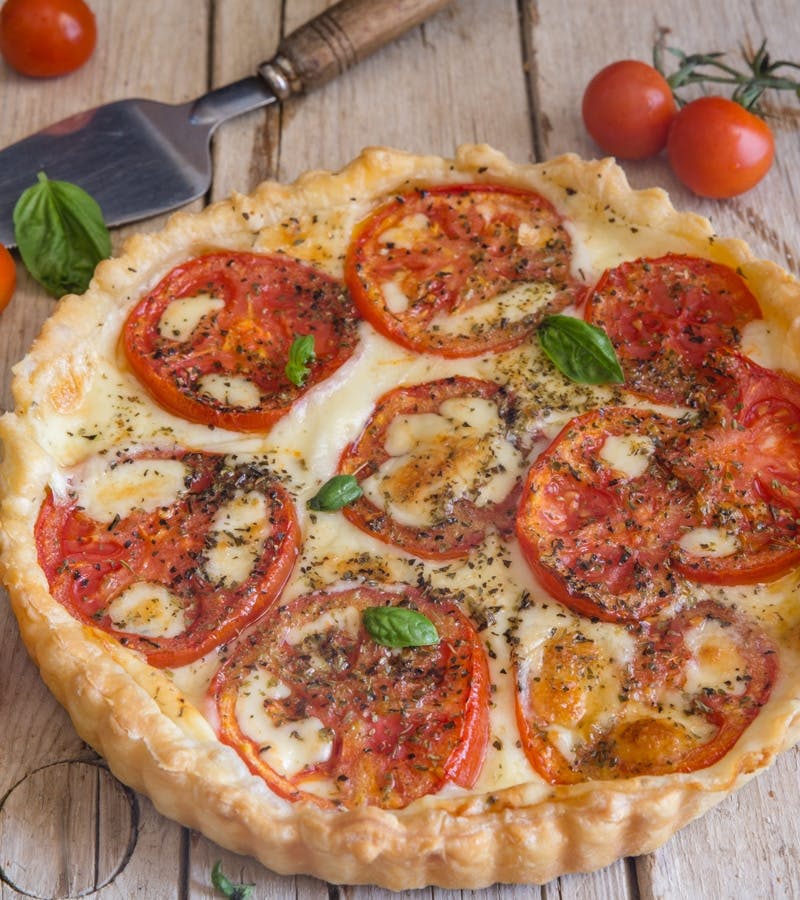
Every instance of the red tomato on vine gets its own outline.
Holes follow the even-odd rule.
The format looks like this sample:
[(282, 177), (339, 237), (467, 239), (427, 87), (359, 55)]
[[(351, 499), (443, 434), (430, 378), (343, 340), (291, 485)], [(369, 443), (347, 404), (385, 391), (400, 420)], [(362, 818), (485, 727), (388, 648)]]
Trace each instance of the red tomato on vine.
[(772, 132), (766, 122), (734, 101), (722, 97), (708, 96), (692, 101), (681, 109), (670, 128), (667, 146), (669, 161), (677, 177), (697, 195), (712, 198), (728, 198), (742, 193), (753, 187), (764, 177), (771, 166), (774, 156), (774, 140)]
[(587, 130), (598, 145), (606, 152), (622, 159), (642, 159), (655, 155), (665, 146), (669, 128), (677, 110), (670, 85), (661, 73), (651, 66), (635, 60), (623, 60), (611, 64), (597, 73), (589, 83), (583, 96), (582, 115)]
[[(783, 60), (771, 61), (764, 41), (755, 53), (745, 55), (746, 71), (741, 72), (721, 60), (722, 53), (688, 54), (676, 48), (664, 48), (662, 36), (654, 47), (654, 66), (633, 60), (620, 60), (604, 68), (590, 81), (583, 96), (582, 113), (587, 130), (603, 150), (622, 159), (643, 159), (657, 154), (666, 144), (669, 161), (677, 177), (697, 195), (712, 198), (727, 198), (743, 193), (756, 185), (768, 171), (774, 159), (774, 139), (771, 128), (761, 117), (760, 98), (767, 89), (790, 90), (800, 96), (800, 83), (786, 74), (786, 68), (800, 69), (799, 64)], [(688, 85), (712, 84), (715, 94), (684, 102), (675, 93)], [(666, 76), (663, 63), (664, 49), (678, 59), (677, 70)], [(733, 87), (730, 99), (716, 94), (726, 84)], [(683, 108), (677, 111), (676, 98)]]

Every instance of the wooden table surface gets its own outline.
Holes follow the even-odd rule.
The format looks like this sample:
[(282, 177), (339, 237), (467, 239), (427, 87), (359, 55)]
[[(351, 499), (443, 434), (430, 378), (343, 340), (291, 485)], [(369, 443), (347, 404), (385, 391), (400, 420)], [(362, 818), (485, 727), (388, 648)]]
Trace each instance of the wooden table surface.
[[(449, 155), (460, 142), (489, 142), (517, 161), (541, 160), (566, 151), (599, 155), (580, 124), (581, 91), (595, 70), (618, 58), (649, 59), (654, 37), (662, 27), (670, 30), (669, 42), (690, 52), (723, 50), (738, 58), (739, 46), (757, 46), (765, 36), (774, 58), (800, 59), (800, 19), (797, 0), (638, 0), (456, 0), (454, 5), (315, 94), (279, 107), (257, 112), (223, 126), (215, 139), (213, 200), (266, 179), (290, 180), (308, 168), (338, 168), (367, 145), (382, 144)], [(199, 898), (218, 897), (210, 883), (211, 865), (219, 859), (230, 878), (256, 883), (254, 898), (389, 898), (388, 892), (369, 888), (332, 887), (308, 877), (280, 877), (159, 816), (147, 799), (122, 789), (75, 733), (66, 715), (51, 697), (25, 653), (8, 605), (0, 605), (0, 897)], [(0, 63), (0, 147), (85, 107), (131, 95), (180, 103), (255, 71), (255, 65), (270, 55), (281, 36), (326, 7), (323, 0), (90, 0), (98, 21), (98, 46), (89, 64), (69, 77), (45, 81), (25, 80)], [(501, 887), (462, 894), (479, 900), (539, 897), (566, 900), (800, 897), (800, 757), (795, 747), (771, 769), (651, 855), (622, 861), (599, 873), (566, 877), (542, 887)], [(701, 201), (677, 184), (663, 158), (625, 166), (633, 186), (662, 185), (678, 207), (708, 215), (719, 233), (745, 237), (757, 253), (800, 275), (800, 103), (790, 95), (770, 101), (778, 153), (771, 173), (755, 190), (728, 202)], [(10, 365), (22, 356), (54, 304), (20, 269), (20, 287), (0, 321), (0, 366), (3, 405), (10, 406)], [(406, 895), (451, 900), (463, 892), (432, 889)], [(133, 227), (114, 232), (116, 247)]]

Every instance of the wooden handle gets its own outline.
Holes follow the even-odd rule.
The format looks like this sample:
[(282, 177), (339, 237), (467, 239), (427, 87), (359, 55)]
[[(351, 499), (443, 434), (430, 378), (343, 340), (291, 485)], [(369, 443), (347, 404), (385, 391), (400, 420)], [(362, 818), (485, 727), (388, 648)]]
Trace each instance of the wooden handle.
[(427, 18), (452, 0), (342, 0), (286, 37), (279, 46), (277, 55), (259, 67), (258, 73), (281, 100), (322, 85)]

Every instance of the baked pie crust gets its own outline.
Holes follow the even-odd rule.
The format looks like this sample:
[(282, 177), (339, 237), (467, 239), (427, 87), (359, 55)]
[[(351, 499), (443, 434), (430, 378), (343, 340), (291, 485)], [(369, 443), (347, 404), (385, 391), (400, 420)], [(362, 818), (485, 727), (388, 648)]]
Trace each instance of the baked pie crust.
[[(130, 237), (119, 256), (100, 264), (85, 295), (63, 297), (27, 356), (15, 368), (15, 409), (0, 420), (3, 445), (0, 567), (26, 646), (53, 694), (68, 711), (80, 736), (104, 756), (117, 778), (149, 796), (163, 814), (280, 873), (307, 873), (337, 883), (371, 883), (397, 890), (432, 885), (474, 889), (497, 882), (542, 883), (568, 872), (595, 870), (625, 856), (647, 853), (744, 783), (800, 738), (800, 569), (764, 585), (712, 589), (719, 602), (747, 611), (778, 648), (778, 674), (769, 699), (733, 747), (715, 763), (695, 771), (550, 785), (525, 760), (514, 738), (513, 680), (501, 628), (484, 628), (493, 688), (486, 764), (473, 789), (449, 786), (395, 810), (367, 804), (344, 810), (280, 797), (250, 771), (234, 749), (220, 742), (200, 684), (209, 683), (219, 649), (188, 674), (156, 667), (101, 629), (79, 621), (52, 597), (38, 554), (34, 528), (48, 490), (59, 490), (98, 453), (164, 443), (221, 454), (270, 454), (274, 441), (308, 450), (310, 432), (325, 445), (316, 452), (324, 467), (355, 434), (351, 423), (395, 377), (411, 384), (473, 370), (477, 364), (416, 353), (371, 334), (369, 346), (309, 394), (309, 399), (267, 433), (230, 431), (184, 420), (160, 408), (134, 376), (119, 341), (128, 312), (176, 265), (208, 251), (283, 252), (341, 279), (344, 255), (355, 224), (388, 199), (417, 187), (490, 184), (535, 191), (548, 200), (565, 220), (573, 243), (575, 276), (591, 286), (603, 270), (638, 257), (686, 254), (721, 262), (739, 271), (760, 303), (766, 324), (757, 340), (762, 363), (800, 378), (800, 284), (771, 262), (755, 259), (743, 241), (718, 237), (704, 218), (675, 211), (661, 189), (633, 191), (612, 160), (586, 162), (571, 154), (536, 165), (515, 165), (487, 145), (460, 147), (454, 159), (412, 155), (385, 148), (369, 148), (339, 173), (310, 172), (288, 186), (268, 182), (195, 214), (178, 213), (161, 232)], [(414, 560), (369, 538), (367, 576), (404, 580), (442, 569), (438, 561)], [(287, 589), (296, 593), (335, 583), (342, 566), (323, 555), (319, 539), (310, 553), (318, 571), (299, 563)], [(362, 376), (365, 354), (383, 373), (352, 414), (332, 394)], [(300, 501), (304, 541), (317, 526)], [(317, 486), (311, 477), (295, 490), (304, 501)], [(547, 601), (531, 575), (527, 586), (537, 603)], [(710, 587), (698, 585), (688, 604), (711, 595)], [(491, 534), (495, 549), (515, 539)], [(541, 628), (551, 627), (552, 600)]]

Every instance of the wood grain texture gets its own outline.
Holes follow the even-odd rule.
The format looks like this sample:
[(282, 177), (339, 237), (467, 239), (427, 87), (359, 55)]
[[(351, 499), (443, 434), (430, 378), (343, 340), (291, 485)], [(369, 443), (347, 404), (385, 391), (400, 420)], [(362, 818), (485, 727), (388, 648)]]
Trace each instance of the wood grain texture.
[[(666, 43), (688, 53), (725, 51), (730, 63), (741, 63), (740, 47), (755, 49), (765, 37), (774, 59), (796, 59), (800, 27), (796, 0), (768, 0), (758, 3), (738, 2), (697, 4), (689, 0), (673, 0), (663, 3), (637, 4), (578, 0), (566, 6), (548, 3), (526, 3), (526, 28), (535, 63), (531, 68), (532, 94), (535, 99), (535, 122), (543, 159), (570, 150), (588, 158), (602, 154), (584, 131), (580, 116), (580, 101), (583, 87), (600, 67), (615, 59), (634, 58), (650, 61), (653, 44), (661, 29), (668, 29)], [(623, 164), (633, 187), (661, 186), (667, 190), (676, 208), (689, 209), (709, 218), (718, 234), (744, 237), (757, 255), (775, 261), (796, 274), (800, 273), (800, 235), (795, 212), (800, 201), (800, 188), (796, 175), (800, 161), (800, 109), (790, 94), (772, 94), (765, 104), (775, 133), (776, 161), (768, 176), (750, 192), (727, 201), (701, 200), (680, 184), (670, 170), (665, 154), (651, 160)], [(700, 91), (696, 88), (685, 97), (695, 97)]]
[[(244, 116), (222, 127), (213, 141), (214, 179), (209, 200), (248, 190), (267, 177), (289, 182), (309, 168), (337, 169), (368, 145), (387, 144), (414, 151), (449, 154), (462, 142), (487, 141), (521, 163), (573, 150), (587, 157), (600, 155), (580, 124), (580, 98), (585, 84), (598, 68), (623, 56), (647, 59), (659, 29), (669, 29), (669, 42), (689, 51), (728, 50), (734, 57), (740, 44), (755, 46), (766, 36), (774, 56), (792, 59), (800, 42), (796, 0), (744, 0), (698, 5), (694, 0), (624, 3), (613, 0), (574, 0), (569, 4), (523, 0), (457, 0), (454, 4), (329, 84), (300, 99)], [(134, 796), (135, 843), (120, 872), (101, 887), (118, 864), (121, 840), (106, 840), (106, 831), (125, 835), (128, 799), (98, 771), (94, 754), (81, 742), (23, 651), (8, 604), (0, 604), (0, 800), (1, 900), (24, 896), (7, 883), (34, 866), (36, 883), (55, 898), (94, 885), (99, 899), (141, 897), (212, 900), (211, 868), (218, 859), (231, 879), (256, 884), (255, 898), (385, 900), (398, 895), (368, 887), (333, 887), (308, 877), (284, 878), (162, 818), (146, 798)], [(67, 78), (38, 82), (21, 78), (0, 64), (0, 146), (88, 106), (131, 95), (178, 103), (250, 74), (275, 51), (282, 37), (330, 5), (326, 0), (128, 0), (93, 0), (100, 39), (90, 64)], [(621, 861), (601, 872), (565, 877), (542, 887), (495, 886), (480, 892), (431, 890), (407, 892), (403, 900), (652, 900), (800, 897), (800, 840), (795, 811), (800, 805), (800, 754), (794, 749), (773, 768), (650, 856)], [(742, 197), (727, 202), (701, 201), (676, 183), (663, 157), (625, 166), (632, 186), (665, 186), (676, 206), (708, 215), (719, 233), (744, 237), (758, 254), (800, 272), (799, 103), (788, 97), (771, 103), (777, 146), (775, 166), (763, 183)], [(10, 364), (22, 356), (54, 304), (21, 270), (18, 292), (1, 319), (2, 405), (11, 407)], [(23, 821), (45, 822), (39, 827), (35, 860), (23, 850)], [(115, 232), (115, 246), (138, 227), (158, 228), (163, 218)]]
[[(91, 3), (97, 19), (99, 41), (91, 63), (67, 78), (36, 81), (20, 77), (4, 66), (0, 70), (0, 147), (48, 124), (96, 104), (128, 96), (144, 96), (178, 103), (205, 92), (208, 82), (207, 54), (175, 53), (175, 34), (181, 34), (184, 45), (205, 48), (209, 40), (209, 4), (195, 0), (139, 0), (129, 3), (101, 0)], [(0, 758), (0, 800), (15, 785), (48, 765), (96, 759), (95, 754), (77, 737), (65, 713), (52, 698), (21, 646), (12, 613), (4, 601), (0, 607)], [(128, 900), (132, 897), (181, 897), (183, 828), (159, 815), (147, 799), (137, 798), (138, 815), (135, 848), (120, 874), (94, 895), (107, 900)], [(53, 765), (48, 789), (40, 792), (52, 820), (61, 823), (61, 834), (72, 834), (68, 859), (77, 860), (82, 849), (97, 848), (97, 863), (78, 865), (79, 871), (65, 882), (63, 860), (41, 834), (34, 857), (20, 860), (35, 872), (36, 883), (86, 886), (95, 883), (98, 872), (107, 870), (109, 856), (117, 855), (113, 845), (96, 845), (98, 815), (75, 815), (83, 809), (78, 791), (67, 795), (60, 787), (61, 766)], [(10, 365), (20, 358), (55, 305), (18, 265), (18, 289), (0, 327), (0, 356), (2, 360), (2, 401), (5, 408), (11, 406)], [(116, 822), (118, 805), (105, 790), (96, 796), (103, 809), (101, 820)], [(4, 873), (16, 861), (6, 838), (0, 836), (0, 867)], [(0, 880), (0, 899), (25, 897)], [(120, 229), (113, 235), (116, 247), (132, 229)], [(52, 897), (78, 896), (59, 889)]]
[(344, 0), (282, 37), (275, 59), (259, 71), (276, 94), (283, 99), (319, 88), (387, 44), (423, 22), (440, 9), (449, 0)]

